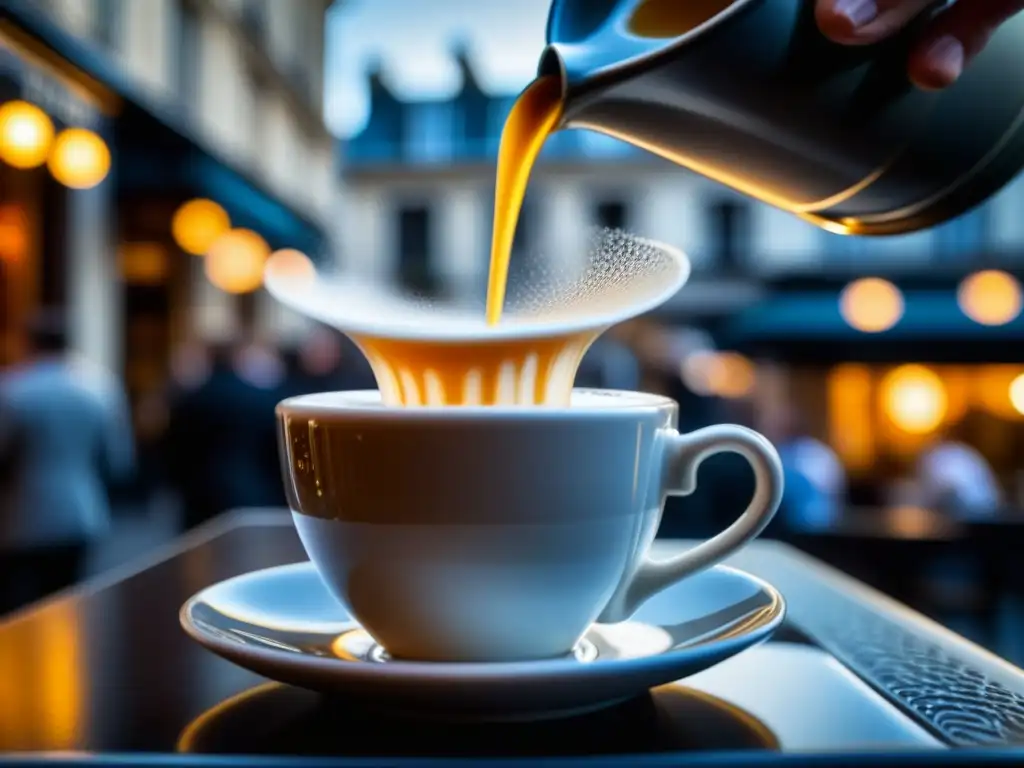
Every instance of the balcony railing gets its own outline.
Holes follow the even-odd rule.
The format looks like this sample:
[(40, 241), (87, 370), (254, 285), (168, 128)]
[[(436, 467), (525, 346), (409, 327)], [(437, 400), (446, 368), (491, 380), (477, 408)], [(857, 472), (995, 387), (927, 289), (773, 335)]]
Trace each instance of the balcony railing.
[[(442, 164), (494, 162), (497, 156), (499, 141), (498, 136), (481, 139), (446, 139), (433, 142), (404, 142), (358, 137), (347, 142), (343, 152), (348, 166), (355, 167), (378, 164), (404, 164), (415, 167), (428, 167)], [(554, 135), (546, 144), (541, 154), (541, 161), (625, 162), (651, 157), (648, 153), (629, 145), (594, 134), (588, 135), (581, 131), (569, 131)]]

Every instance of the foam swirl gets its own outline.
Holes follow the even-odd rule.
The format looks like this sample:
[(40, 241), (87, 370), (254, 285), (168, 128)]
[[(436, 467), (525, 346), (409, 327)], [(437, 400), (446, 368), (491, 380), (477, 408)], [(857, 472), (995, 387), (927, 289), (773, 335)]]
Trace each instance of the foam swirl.
[(563, 260), (557, 268), (537, 259), (511, 272), (503, 321), (495, 326), (487, 325), (482, 304), (457, 304), (402, 294), (392, 287), (348, 277), (330, 277), (320, 274), (268, 270), (264, 282), (270, 294), (294, 311), (338, 329), (352, 339), (368, 358), (386, 404), (408, 406), (487, 405), (567, 405), (579, 363), (587, 349), (606, 328), (656, 307), (679, 291), (691, 271), (686, 257), (676, 249), (615, 230), (602, 230), (593, 237), (585, 259)]

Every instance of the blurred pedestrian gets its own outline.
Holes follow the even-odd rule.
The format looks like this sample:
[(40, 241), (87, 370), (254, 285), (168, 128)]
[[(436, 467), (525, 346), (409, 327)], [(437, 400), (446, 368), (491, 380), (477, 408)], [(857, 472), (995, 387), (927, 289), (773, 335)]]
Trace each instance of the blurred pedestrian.
[(945, 431), (936, 442), (921, 455), (917, 463), (915, 477), (920, 495), (920, 505), (956, 516), (984, 516), (998, 513), (1003, 503), (1003, 493), (992, 469), (982, 454), (969, 443), (967, 436), (967, 425), (964, 419)]
[(847, 499), (847, 480), (846, 471), (837, 453), (827, 444), (811, 435), (800, 412), (793, 403), (782, 402), (764, 410), (760, 415), (758, 428), (774, 445), (778, 451), (783, 465), (785, 484), (784, 498), (778, 514), (782, 525), (791, 532), (826, 529), (838, 522)]
[(115, 376), (68, 353), (64, 317), (49, 310), (34, 317), (28, 329), (30, 353), (26, 360), (0, 374), (0, 610), (8, 610), (75, 583), (82, 575), (90, 544), (108, 532), (111, 521), (108, 485), (126, 480), (134, 468), (134, 447), (127, 398)]

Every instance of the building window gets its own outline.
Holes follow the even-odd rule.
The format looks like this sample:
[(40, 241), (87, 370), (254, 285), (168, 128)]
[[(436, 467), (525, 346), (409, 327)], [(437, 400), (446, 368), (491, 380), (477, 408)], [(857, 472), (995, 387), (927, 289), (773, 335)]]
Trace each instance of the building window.
[(485, 155), (488, 149), (488, 119), (487, 108), (488, 102), (485, 97), (475, 92), (467, 92), (460, 97), (459, 104), (460, 114), (458, 120), (462, 138), (459, 143), (465, 156), (475, 159), (479, 159), (481, 155)]
[(266, 8), (263, 0), (243, 0), (243, 4), (241, 10), (241, 15), (242, 23), (248, 35), (258, 42), (262, 42), (265, 37), (266, 21)]
[(324, 58), (323, 41), (323, 12), (317, 13), (313, 4), (298, 2), (290, 5), (297, 17), (293, 23), (291, 39), (288, 46), (289, 72), (293, 85), (308, 103), (317, 106), (321, 98), (318, 87), (316, 72), (323, 67)]
[(542, 147), (541, 157), (545, 159), (555, 159), (578, 158), (581, 153), (581, 135), (584, 131), (574, 130), (562, 130), (548, 136)]
[[(529, 290), (530, 285), (536, 286), (537, 271), (545, 264), (541, 244), (541, 235), (539, 228), (541, 204), (542, 200), (537, 189), (530, 187), (523, 199), (513, 239), (507, 278), (507, 303), (516, 303), (520, 290)], [(483, 270), (479, 273), (483, 282), (481, 288), (485, 292), (489, 273), (489, 257), (493, 234), (494, 199), (492, 193), (490, 197), (491, 204), (481, 206), (483, 217), (482, 228), (485, 233), (486, 247)]]
[(538, 206), (536, 193), (528, 192), (524, 198), (516, 224), (516, 228), (513, 243), (513, 252), (517, 254), (529, 254), (534, 252), (537, 244), (536, 215)]
[(627, 204), (620, 200), (605, 200), (596, 204), (594, 211), (595, 224), (602, 228), (627, 230), (629, 222), (629, 213)]
[(529, 191), (524, 198), (516, 226), (509, 269), (509, 294), (514, 297), (519, 288), (527, 289), (527, 286), (536, 286), (537, 270), (543, 266), (542, 255), (540, 251), (540, 240), (537, 226), (538, 222), (539, 201), (536, 191)]
[(486, 108), (486, 139), (485, 148), (488, 155), (496, 155), (500, 146), (501, 135), (508, 115), (517, 99), (513, 98), (496, 98), (489, 101)]
[[(266, 113), (271, 97), (262, 79), (248, 69), (242, 80), (248, 85), (237, 94), (242, 107), (239, 113), (248, 115), (244, 120), (245, 126), (240, 126), (239, 134), (247, 137), (249, 145), (256, 154), (255, 170), (266, 177), (274, 163), (270, 158), (276, 149), (273, 145), (266, 121), (259, 118)], [(304, 176), (298, 164), (306, 159), (307, 155), (300, 155), (292, 159), (292, 171), (298, 179)], [(308, 191), (308, 179), (297, 186), (303, 191)]]
[(934, 232), (934, 251), (941, 259), (982, 256), (989, 245), (990, 225), (990, 210), (986, 205), (973, 210), (936, 228)]
[(633, 146), (623, 141), (595, 131), (582, 130), (579, 138), (581, 151), (585, 157), (597, 159), (615, 159), (627, 157), (637, 151)]
[(829, 233), (822, 233), (825, 239), (825, 251), (827, 260), (833, 263), (849, 263), (854, 259), (864, 258), (870, 256), (869, 239), (861, 236)]
[(93, 20), (93, 35), (97, 42), (112, 50), (119, 50), (121, 41), (123, 16), (124, 16), (123, 0), (97, 0)]
[(743, 203), (731, 200), (723, 200), (712, 205), (709, 212), (711, 249), (715, 256), (715, 262), (720, 270), (727, 271), (737, 269), (747, 256), (750, 243), (750, 208)]
[(405, 106), (405, 133), (404, 140), (407, 156), (410, 160), (422, 162), (433, 162), (450, 160), (454, 138), (454, 113), (453, 104), (449, 102), (438, 102), (434, 103), (410, 103)]
[(316, 105), (312, 74), (302, 59), (293, 59), (286, 67), (287, 76), (292, 87), (306, 102)]
[(173, 68), (179, 100), (189, 110), (197, 108), (199, 97), (199, 80), (201, 49), (201, 20), (191, 0), (178, 0), (178, 36), (177, 45), (172, 45), (172, 55), (176, 57)]
[(433, 270), (431, 240), (431, 212), (427, 206), (407, 206), (399, 209), (398, 214), (399, 251), (398, 256), (398, 277), (402, 287), (411, 292), (419, 294), (432, 294), (436, 288), (436, 276)]
[[(512, 245), (512, 253), (517, 254), (526, 254), (535, 252), (538, 241), (536, 224), (538, 207), (538, 194), (533, 189), (529, 189), (523, 199), (519, 215), (516, 221), (516, 227)], [(492, 204), (483, 206), (484, 219), (483, 226), (486, 236), (487, 245), (489, 249), (493, 235), (494, 200), (492, 192), (490, 199)]]

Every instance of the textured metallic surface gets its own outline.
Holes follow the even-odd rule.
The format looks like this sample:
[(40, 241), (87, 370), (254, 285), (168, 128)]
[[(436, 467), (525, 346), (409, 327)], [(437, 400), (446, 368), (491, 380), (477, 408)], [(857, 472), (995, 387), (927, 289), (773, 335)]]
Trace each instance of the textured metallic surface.
[(786, 545), (768, 542), (749, 548), (727, 561), (773, 583), (786, 597), (789, 608), (788, 620), (816, 645), (833, 655), (872, 687), (946, 743), (956, 747), (1024, 745), (1024, 679), (1020, 670), (871, 588)]

